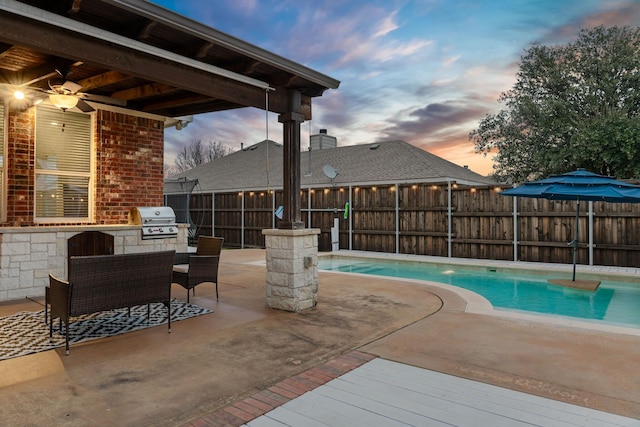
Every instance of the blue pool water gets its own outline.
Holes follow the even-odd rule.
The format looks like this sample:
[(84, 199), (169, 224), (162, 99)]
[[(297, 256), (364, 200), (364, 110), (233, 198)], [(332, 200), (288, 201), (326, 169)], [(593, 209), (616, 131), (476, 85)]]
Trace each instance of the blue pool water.
[(483, 296), (497, 309), (515, 310), (572, 317), (584, 320), (595, 320), (626, 327), (640, 328), (640, 284), (620, 282), (602, 281), (596, 292), (578, 290), (549, 284), (547, 276), (518, 270), (484, 267), (471, 267), (414, 262), (338, 257), (319, 257), (318, 266), (320, 270), (326, 270), (432, 281), (452, 285), (470, 290)]

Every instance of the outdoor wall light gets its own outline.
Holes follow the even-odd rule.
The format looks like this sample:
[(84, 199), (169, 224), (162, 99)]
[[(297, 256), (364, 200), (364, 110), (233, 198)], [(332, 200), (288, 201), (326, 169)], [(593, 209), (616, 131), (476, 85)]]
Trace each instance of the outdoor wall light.
[(24, 92), (20, 90), (15, 90), (13, 94), (14, 98), (19, 99), (17, 100), (22, 100), (26, 97), (25, 96)]
[(186, 120), (179, 120), (176, 124), (175, 126), (176, 130), (181, 130), (187, 127), (187, 126), (190, 122)]
[(50, 102), (56, 107), (61, 109), (65, 111), (76, 106), (78, 102), (78, 98), (74, 96), (70, 95), (60, 94), (50, 94), (49, 97)]

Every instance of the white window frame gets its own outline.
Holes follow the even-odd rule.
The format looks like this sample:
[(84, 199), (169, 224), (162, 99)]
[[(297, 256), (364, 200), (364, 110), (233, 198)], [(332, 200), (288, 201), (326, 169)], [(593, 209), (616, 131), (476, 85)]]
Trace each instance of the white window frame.
[[(96, 169), (95, 164), (96, 160), (95, 137), (95, 112), (90, 113), (76, 113), (79, 114), (86, 114), (91, 116), (89, 123), (90, 128), (89, 132), (90, 138), (89, 145), (89, 157), (90, 167), (88, 173), (80, 172), (40, 169), (34, 166), (34, 199), (33, 214), (35, 223), (54, 223), (58, 224), (75, 223), (91, 223), (95, 222), (95, 179)], [(88, 178), (87, 189), (88, 196), (87, 213), (87, 217), (67, 217), (63, 216), (47, 217), (37, 217), (38, 205), (37, 207), (38, 199), (36, 189), (36, 183), (39, 175), (51, 175), (71, 178), (82, 177)], [(36, 108), (36, 130), (37, 128), (37, 120), (39, 120), (38, 109), (45, 108), (60, 111), (60, 120), (64, 122), (64, 114), (68, 114), (68, 112), (63, 112), (57, 108), (44, 105)], [(34, 154), (37, 162), (37, 152), (38, 136), (35, 130)]]

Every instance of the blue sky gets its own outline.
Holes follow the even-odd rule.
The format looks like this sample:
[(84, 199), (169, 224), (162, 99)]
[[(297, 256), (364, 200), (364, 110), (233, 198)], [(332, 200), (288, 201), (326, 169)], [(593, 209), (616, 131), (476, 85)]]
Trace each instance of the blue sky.
[[(513, 86), (521, 55), (534, 41), (549, 45), (571, 42), (581, 29), (599, 25), (640, 26), (640, 0), (381, 0), (359, 1), (335, 0), (153, 0), (158, 4), (183, 15), (340, 80), (340, 87), (313, 100), (313, 119), (302, 124), (302, 150), (308, 147), (309, 135), (324, 129), (337, 138), (339, 146), (394, 140), (403, 140), (460, 165), (468, 165), (472, 170), (484, 174), (491, 173), (492, 159), (476, 153), (468, 135), (487, 114), (496, 112), (503, 106), (497, 102), (499, 95)], [(166, 130), (166, 163), (173, 164), (176, 152), (196, 139), (223, 143), (235, 150), (264, 140), (268, 134), (269, 139), (282, 143), (282, 129), (275, 114), (268, 114), (268, 128), (264, 110), (249, 109), (195, 116), (195, 121), (182, 131)]]

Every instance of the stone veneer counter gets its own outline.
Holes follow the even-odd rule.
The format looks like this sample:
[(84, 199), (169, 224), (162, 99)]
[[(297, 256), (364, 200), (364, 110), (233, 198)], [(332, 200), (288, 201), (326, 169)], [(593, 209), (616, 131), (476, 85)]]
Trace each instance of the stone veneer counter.
[(39, 297), (44, 295), (44, 289), (47, 285), (49, 272), (61, 278), (66, 278), (68, 239), (84, 231), (99, 231), (114, 236), (114, 254), (121, 254), (169, 250), (186, 251), (188, 239), (188, 224), (178, 224), (178, 233), (176, 237), (142, 240), (141, 225), (91, 225), (24, 227), (0, 227), (0, 301), (13, 300), (28, 297)]

